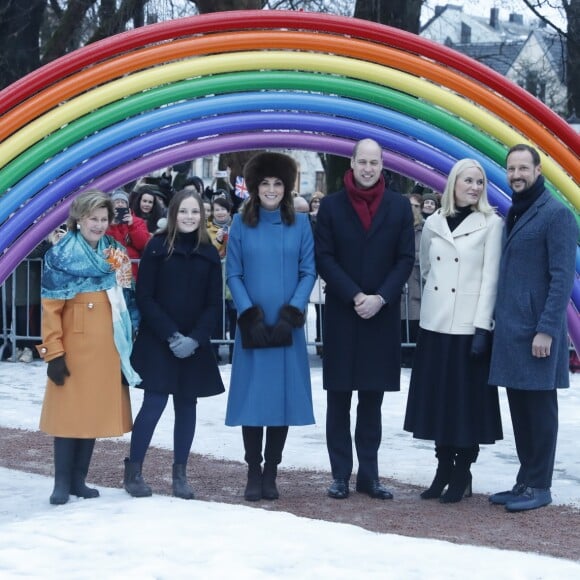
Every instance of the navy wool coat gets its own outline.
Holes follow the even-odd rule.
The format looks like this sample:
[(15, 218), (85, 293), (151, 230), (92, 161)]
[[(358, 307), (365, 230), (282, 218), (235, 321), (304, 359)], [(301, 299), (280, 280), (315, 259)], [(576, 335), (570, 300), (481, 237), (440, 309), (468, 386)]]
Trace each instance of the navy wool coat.
[[(575, 259), (578, 230), (573, 214), (547, 191), (546, 190), (516, 223), (509, 234), (504, 229), (504, 243), (500, 267), (495, 316), (495, 325), (490, 374), (490, 384), (524, 390), (549, 390), (569, 387), (567, 326), (566, 311), (575, 278)], [(532, 339), (538, 331), (552, 336), (551, 356), (544, 358), (532, 357)]]
[[(415, 235), (411, 207), (408, 200), (398, 193), (387, 189), (368, 233), (364, 228), (344, 189), (323, 199), (318, 213), (315, 234), (316, 261), (319, 274), (326, 283), (326, 304), (323, 323), (324, 355), (323, 360), (323, 387), (328, 390), (346, 391), (353, 390), (396, 391), (400, 390), (400, 300), (402, 288), (409, 277), (415, 261)], [(354, 310), (353, 298), (359, 292), (381, 295), (387, 303), (373, 318), (366, 320), (359, 317)]]
[[(222, 273), (220, 260), (217, 250), (210, 244), (203, 244), (195, 251), (191, 251), (177, 239), (174, 251), (170, 257), (164, 244), (164, 236), (156, 236), (148, 244), (141, 259), (136, 287), (136, 299), (142, 317), (138, 334), (132, 353), (132, 364), (144, 381), (138, 387), (151, 391), (179, 395), (189, 398), (212, 396), (224, 392), (224, 387), (210, 342), (210, 337), (217, 323), (222, 293)], [(176, 332), (192, 337), (200, 343), (194, 355), (183, 359), (175, 357), (169, 347), (168, 338)]]

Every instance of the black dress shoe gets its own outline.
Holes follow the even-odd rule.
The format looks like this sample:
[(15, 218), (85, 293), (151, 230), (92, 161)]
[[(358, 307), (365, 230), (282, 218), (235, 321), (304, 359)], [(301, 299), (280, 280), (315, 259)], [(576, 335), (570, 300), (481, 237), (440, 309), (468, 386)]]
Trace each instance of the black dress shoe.
[(331, 485), (328, 489), (328, 496), (335, 499), (346, 499), (349, 495), (349, 484), (348, 480), (344, 479), (335, 479)]
[(357, 481), (356, 488), (357, 492), (365, 493), (372, 498), (385, 500), (388, 499), (393, 499), (393, 494), (384, 486), (377, 480), (372, 481), (367, 481), (361, 482)]

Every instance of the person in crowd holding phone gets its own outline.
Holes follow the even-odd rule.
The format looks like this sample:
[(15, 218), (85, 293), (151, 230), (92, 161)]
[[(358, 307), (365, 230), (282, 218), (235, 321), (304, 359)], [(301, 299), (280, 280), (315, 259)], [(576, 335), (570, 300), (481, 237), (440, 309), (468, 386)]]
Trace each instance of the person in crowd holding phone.
[[(227, 281), (239, 314), (226, 416), (226, 425), (241, 426), (248, 474), (244, 496), (247, 501), (279, 498), (276, 484), (277, 472), (290, 425), (308, 425), (314, 423), (310, 376), (304, 327), (308, 299), (316, 277), (312, 233), (307, 214), (295, 214), (292, 193), (297, 175), (297, 165), (291, 157), (278, 153), (259, 153), (248, 161), (244, 169), (245, 181), (250, 195), (243, 207), (243, 213), (235, 215), (230, 231), (226, 261)], [(266, 427), (266, 442), (263, 448), (264, 427)]]
[(425, 281), (420, 312), (420, 328), (410, 384), (404, 428), (416, 438), (434, 441), (438, 464), (434, 479), (430, 487), (421, 493), (422, 499), (439, 499), (444, 503), (455, 503), (471, 495), (471, 465), (478, 457), (480, 444), (492, 444), (503, 437), (497, 389), (488, 385), (489, 363), (500, 257), (503, 223), (487, 200), (487, 180), (484, 170), (477, 160), (461, 159), (451, 169), (442, 198), (442, 207), (426, 220), (420, 241), (420, 268)]
[(129, 198), (125, 191), (121, 189), (116, 189), (111, 196), (114, 208), (114, 219), (106, 233), (111, 236), (125, 247), (129, 256), (133, 262), (133, 274), (136, 281), (138, 270), (138, 260), (141, 256), (144, 249), (151, 237), (145, 221), (133, 214), (129, 208)]
[(221, 302), (222, 278), (220, 259), (208, 236), (202, 202), (198, 192), (183, 190), (174, 195), (169, 205), (166, 229), (155, 235), (146, 248), (142, 258), (136, 292), (138, 305), (142, 315), (142, 321), (132, 354), (132, 362), (144, 381), (139, 386), (144, 389), (143, 403), (137, 415), (132, 433), (129, 458), (125, 460), (124, 488), (133, 497), (151, 496), (152, 491), (142, 478), (142, 466), (155, 429), (171, 394), (174, 408), (174, 461), (172, 471), (173, 495), (183, 499), (194, 499), (194, 492), (187, 479), (186, 468), (195, 432), (197, 398), (217, 395), (225, 390), (211, 347), (210, 338), (217, 319)]
[(120, 436), (131, 430), (132, 422), (130, 399), (127, 384), (136, 384), (141, 380), (130, 364), (131, 340), (131, 325), (121, 289), (131, 283), (130, 261), (123, 247), (105, 233), (115, 213), (109, 196), (95, 189), (81, 194), (72, 202), (67, 223), (68, 230), (57, 243), (46, 252), (41, 286), (42, 306), (42, 344), (37, 347), (39, 354), (48, 364), (47, 372), (48, 378), (39, 428), (54, 437), (55, 484), (49, 503), (56, 505), (67, 503), (71, 494), (86, 499), (99, 497), (98, 490), (87, 486), (85, 482), (88, 473), (96, 438)]

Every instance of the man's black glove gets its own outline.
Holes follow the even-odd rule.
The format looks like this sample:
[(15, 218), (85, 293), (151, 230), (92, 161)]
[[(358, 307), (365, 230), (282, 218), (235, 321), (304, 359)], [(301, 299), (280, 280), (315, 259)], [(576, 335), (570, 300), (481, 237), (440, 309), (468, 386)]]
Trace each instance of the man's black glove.
[(270, 333), (264, 322), (264, 314), (262, 310), (259, 306), (252, 306), (241, 313), (238, 319), (238, 324), (241, 335), (242, 343), (243, 348), (265, 348), (271, 346), (269, 338)]
[(71, 375), (66, 365), (64, 354), (60, 356), (55, 358), (48, 362), (47, 373), (48, 378), (57, 385), (60, 386), (64, 385), (66, 377)]
[(490, 331), (479, 328), (476, 328), (472, 340), (471, 349), (470, 353), (472, 357), (477, 358), (483, 357), (489, 353), (491, 349), (492, 335)]
[(285, 305), (281, 307), (278, 320), (272, 329), (271, 338), (271, 346), (275, 347), (288, 346), (292, 345), (293, 340), (292, 333), (293, 329), (302, 327), (305, 322), (305, 318), (304, 313), (294, 306), (289, 305)]

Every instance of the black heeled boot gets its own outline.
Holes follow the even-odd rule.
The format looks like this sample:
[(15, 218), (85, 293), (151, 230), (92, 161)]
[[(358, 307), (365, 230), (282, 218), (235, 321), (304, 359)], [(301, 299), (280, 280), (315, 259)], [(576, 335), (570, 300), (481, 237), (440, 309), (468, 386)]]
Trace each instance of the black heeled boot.
[(262, 497), (262, 469), (261, 465), (263, 460), (262, 453), (263, 427), (254, 427), (242, 426), (242, 433), (245, 452), (244, 458), (248, 465), (247, 483), (244, 492), (244, 499), (247, 501), (259, 501)]
[(440, 497), (440, 502), (445, 503), (456, 503), (460, 501), (465, 497), (472, 497), (472, 475), (470, 471), (470, 465), (476, 461), (479, 451), (479, 446), (475, 446), (470, 448), (456, 448), (456, 458), (449, 485), (447, 491)]
[(440, 497), (445, 487), (450, 483), (452, 471), (454, 466), (454, 461), (455, 453), (452, 447), (435, 445), (435, 454), (438, 460), (438, 465), (434, 479), (429, 488), (423, 491), (419, 496), (423, 499), (435, 499)]
[(186, 464), (173, 464), (172, 475), (172, 481), (173, 495), (176, 497), (189, 500), (195, 498), (194, 492), (187, 480), (186, 469)]
[(75, 439), (75, 450), (71, 481), (70, 494), (86, 499), (97, 498), (100, 494), (97, 489), (88, 487), (85, 482), (88, 472), (95, 444), (95, 439)]
[(51, 505), (61, 505), (67, 503), (70, 495), (72, 474), (75, 450), (76, 440), (72, 438), (54, 437), (54, 455), (55, 477), (54, 488), (49, 500)]
[(262, 479), (262, 499), (275, 500), (279, 499), (279, 492), (276, 485), (277, 471), (277, 467), (282, 459), (282, 454), (288, 432), (288, 426), (280, 427), (268, 427), (266, 432), (265, 461)]

